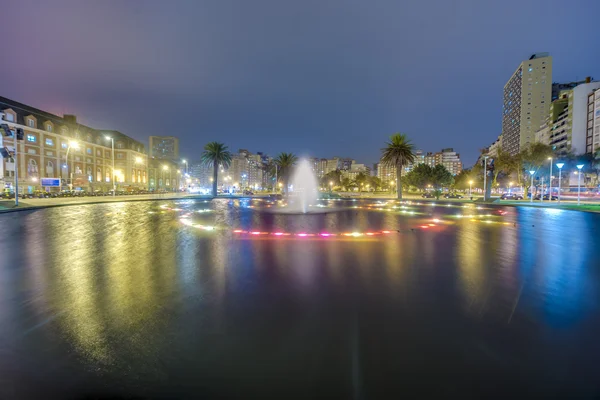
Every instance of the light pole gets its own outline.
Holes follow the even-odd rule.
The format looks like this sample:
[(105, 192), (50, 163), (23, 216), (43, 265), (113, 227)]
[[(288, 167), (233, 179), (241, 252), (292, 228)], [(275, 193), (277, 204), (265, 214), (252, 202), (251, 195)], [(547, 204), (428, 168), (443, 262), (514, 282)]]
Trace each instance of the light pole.
[(488, 200), (487, 199), (487, 184), (486, 186), (487, 180), (487, 160), (489, 156), (484, 156), (484, 189), (483, 187), (484, 193), (484, 201)]
[(580, 205), (580, 183), (581, 171), (584, 165), (583, 164), (579, 164), (578, 166), (577, 164), (578, 174), (578, 200), (577, 204)]
[(116, 195), (116, 190), (115, 171), (115, 161), (114, 142), (114, 138), (109, 136), (105, 136), (106, 139), (111, 141), (112, 155), (112, 172), (113, 192), (113, 197), (117, 196)]
[(329, 183), (330, 189), (330, 193), (332, 193), (333, 181), (330, 181)]
[[(143, 164), (143, 160), (142, 157), (135, 157), (135, 166)], [(138, 183), (142, 183), (141, 180), (142, 180), (141, 173), (139, 175), (140, 177), (138, 182), (137, 176), (132, 177), (132, 181)], [(139, 168), (138, 171), (139, 173)]]
[(509, 182), (509, 194), (511, 194), (512, 190), (512, 186), (513, 182)]
[(550, 160), (550, 168), (549, 187), (549, 200), (551, 203), (552, 199), (552, 175), (553, 159), (554, 158), (550, 157), (547, 159)]
[(188, 165), (187, 160), (183, 159), (182, 161), (185, 165), (185, 174), (189, 173), (188, 172)]
[(558, 198), (558, 204), (560, 204), (561, 198), (561, 176), (562, 168), (564, 165), (564, 163), (557, 163), (556, 165), (559, 170), (559, 179)]
[(535, 172), (536, 171), (530, 170), (529, 172), (531, 176), (531, 180), (530, 193), (531, 191), (530, 203), (533, 203), (533, 179)]
[(68, 158), (71, 147), (72, 148), (76, 149), (75, 150), (79, 149), (79, 145), (78, 142), (74, 141), (70, 141), (69, 143), (69, 147), (67, 148), (66, 159), (65, 161), (67, 165), (67, 168), (70, 173), (70, 182), (69, 186), (71, 191), (73, 190), (73, 171), (74, 165), (73, 160), (73, 156), (71, 153), (71, 168), (69, 168), (68, 163)]
[(166, 180), (165, 171), (169, 170), (169, 167), (167, 165), (163, 165), (163, 187), (166, 192)]
[(544, 188), (544, 179), (545, 178), (541, 177), (541, 192), (540, 201), (543, 202)]
[(472, 199), (472, 186), (473, 182), (471, 179), (469, 182), (469, 195)]

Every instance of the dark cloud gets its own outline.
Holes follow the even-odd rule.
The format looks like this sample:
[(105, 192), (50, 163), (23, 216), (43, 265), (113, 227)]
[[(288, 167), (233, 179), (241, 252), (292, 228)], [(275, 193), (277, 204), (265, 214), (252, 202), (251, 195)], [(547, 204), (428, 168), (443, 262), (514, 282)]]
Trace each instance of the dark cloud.
[(434, 151), (450, 146), (461, 152), (467, 165), (473, 162), (480, 148), (492, 142), (500, 132), (502, 87), (520, 60), (534, 52), (549, 51), (554, 57), (554, 80), (572, 80), (595, 74), (600, 78), (600, 56), (592, 30), (600, 5), (595, 0), (578, 0), (568, 4), (569, 18), (563, 14), (566, 2), (507, 0), (499, 3), (476, 0), (403, 1), (307, 0), (297, 2), (276, 0), (232, 1), (18, 1), (2, 5), (3, 22), (0, 26), (4, 57), (0, 65), (2, 95), (57, 113), (74, 113), (91, 126), (118, 129), (141, 140), (152, 134), (172, 134), (180, 136), (186, 157), (197, 156), (206, 140), (221, 140), (233, 147), (268, 152), (291, 151), (319, 156), (348, 155), (364, 162), (376, 162), (380, 148), (388, 135), (399, 130), (410, 135), (421, 149)]

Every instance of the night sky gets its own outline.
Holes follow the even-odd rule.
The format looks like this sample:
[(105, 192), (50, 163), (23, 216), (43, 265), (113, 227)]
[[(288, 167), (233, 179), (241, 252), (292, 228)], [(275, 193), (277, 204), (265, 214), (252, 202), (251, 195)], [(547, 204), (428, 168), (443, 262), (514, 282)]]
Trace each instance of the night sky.
[(0, 67), (0, 95), (55, 113), (76, 113), (80, 122), (96, 128), (115, 129), (146, 142), (149, 135), (179, 135), (183, 156), (196, 160), (207, 141), (223, 141), (233, 150), (264, 151), (272, 155), (284, 151), (321, 157), (352, 157), (363, 163), (377, 162), (380, 149), (391, 133), (406, 132), (424, 151), (437, 151), (448, 146), (460, 152), (466, 167), (474, 163), (480, 148), (489, 145), (501, 131), (502, 87), (520, 62), (534, 52), (550, 52), (554, 59), (553, 81), (570, 81), (590, 75), (600, 79), (599, 0), (489, 1), (476, 0), (400, 1), (311, 0), (119, 1), (40, 1), (14, 0), (1, 2), (0, 37), (3, 43)]

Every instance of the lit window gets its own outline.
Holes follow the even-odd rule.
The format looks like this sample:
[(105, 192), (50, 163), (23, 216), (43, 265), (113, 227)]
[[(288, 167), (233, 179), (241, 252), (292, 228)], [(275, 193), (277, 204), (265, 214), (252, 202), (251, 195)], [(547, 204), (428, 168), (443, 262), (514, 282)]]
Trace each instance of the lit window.
[(528, 70), (530, 72), (532, 72), (533, 68), (530, 67)]
[(4, 118), (5, 120), (10, 122), (14, 122), (14, 115), (10, 113), (6, 113), (8, 114), (5, 114)]
[(35, 125), (35, 123), (33, 119), (28, 119), (28, 126), (33, 128)]
[(53, 139), (49, 138), (46, 138), (45, 140), (45, 144), (48, 146), (53, 146)]
[(92, 154), (92, 149), (91, 148), (87, 148), (86, 150), (87, 154), (91, 154), (90, 155)]
[(52, 126), (51, 124), (47, 124), (47, 125), (46, 127), (48, 132), (52, 132)]
[(117, 153), (117, 157), (118, 159), (122, 159), (123, 158), (123, 154), (121, 153)]
[(67, 149), (68, 148), (68, 144), (64, 142), (61, 144), (61, 146), (63, 149)]
[(28, 133), (27, 137), (27, 141), (30, 142), (34, 142), (34, 144), (37, 140), (36, 136), (34, 135), (29, 135)]

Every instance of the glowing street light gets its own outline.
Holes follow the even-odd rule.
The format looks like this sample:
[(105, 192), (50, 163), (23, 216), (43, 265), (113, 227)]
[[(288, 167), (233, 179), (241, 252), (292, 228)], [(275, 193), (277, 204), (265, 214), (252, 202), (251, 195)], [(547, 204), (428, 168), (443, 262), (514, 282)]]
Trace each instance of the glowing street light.
[(471, 179), (469, 182), (469, 196), (472, 197), (472, 186), (473, 182)]
[(139, 164), (143, 163), (143, 159), (140, 157), (136, 157), (135, 159), (135, 163)]
[(576, 204), (580, 205), (580, 183), (581, 171), (584, 165), (583, 164), (579, 164), (578, 166), (577, 164), (578, 174), (578, 203)]
[(559, 170), (559, 179), (558, 198), (558, 204), (560, 204), (561, 198), (561, 174), (564, 163), (557, 163), (556, 165)]
[(333, 182), (334, 181), (330, 181), (329, 183), (330, 189), (330, 194), (332, 192)]
[(534, 170), (530, 170), (529, 172), (531, 176), (531, 180), (530, 193), (531, 191), (530, 203), (533, 203), (533, 179), (535, 172)]
[[(548, 157), (548, 159), (550, 162), (550, 168), (549, 187), (549, 200), (551, 203), (552, 199), (552, 175), (553, 159), (552, 157)], [(543, 194), (542, 192), (542, 196), (543, 198)]]
[[(69, 153), (72, 147), (75, 151), (76, 150), (80, 149), (79, 144), (77, 141), (69, 141), (69, 145), (65, 156), (66, 160), (65, 160), (67, 167), (67, 171), (68, 169), (68, 159)], [(71, 161), (70, 182), (70, 190), (73, 190), (73, 172), (74, 166), (73, 159), (73, 155), (71, 155)]]
[(109, 136), (105, 136), (105, 139), (111, 141), (112, 149), (111, 154), (112, 152), (112, 171), (113, 191), (113, 197), (116, 196), (116, 190), (115, 171), (115, 159), (114, 142), (114, 138)]
[(165, 170), (165, 171), (169, 169), (170, 168), (166, 165), (163, 165), (163, 170)]

